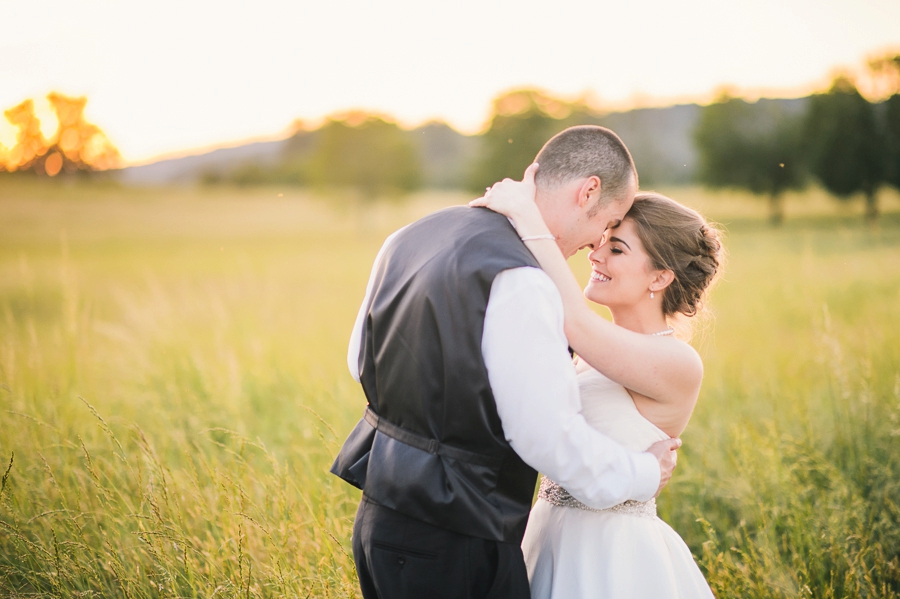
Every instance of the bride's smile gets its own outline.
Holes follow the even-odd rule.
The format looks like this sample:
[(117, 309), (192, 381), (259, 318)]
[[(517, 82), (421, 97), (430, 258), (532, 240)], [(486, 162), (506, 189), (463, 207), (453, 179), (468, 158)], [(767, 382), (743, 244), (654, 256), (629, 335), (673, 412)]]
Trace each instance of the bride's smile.
[(627, 218), (615, 229), (611, 230), (607, 241), (590, 252), (589, 257), (592, 267), (591, 276), (583, 294), (591, 301), (610, 307), (620, 307), (633, 306), (645, 298), (649, 298), (649, 287), (658, 274), (652, 267), (650, 258), (644, 249), (631, 221)]

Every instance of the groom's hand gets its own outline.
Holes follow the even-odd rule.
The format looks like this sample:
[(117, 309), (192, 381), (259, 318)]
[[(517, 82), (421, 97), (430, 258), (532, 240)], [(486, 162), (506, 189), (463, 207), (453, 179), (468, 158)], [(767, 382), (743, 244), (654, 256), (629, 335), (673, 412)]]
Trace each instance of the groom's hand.
[(681, 439), (676, 438), (660, 441), (652, 445), (647, 451), (656, 457), (659, 462), (661, 474), (659, 487), (655, 496), (659, 494), (671, 478), (677, 462), (677, 450), (682, 444)]

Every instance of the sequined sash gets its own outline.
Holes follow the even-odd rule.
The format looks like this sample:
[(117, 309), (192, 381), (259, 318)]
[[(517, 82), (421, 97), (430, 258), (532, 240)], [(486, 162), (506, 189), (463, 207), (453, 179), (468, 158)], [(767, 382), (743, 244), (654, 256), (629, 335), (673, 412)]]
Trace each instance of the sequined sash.
[(655, 519), (657, 515), (655, 498), (645, 502), (639, 502), (631, 500), (602, 510), (589, 507), (573, 497), (562, 487), (547, 477), (542, 477), (538, 497), (554, 505), (562, 507), (571, 507), (587, 511), (598, 512), (612, 512), (647, 518)]

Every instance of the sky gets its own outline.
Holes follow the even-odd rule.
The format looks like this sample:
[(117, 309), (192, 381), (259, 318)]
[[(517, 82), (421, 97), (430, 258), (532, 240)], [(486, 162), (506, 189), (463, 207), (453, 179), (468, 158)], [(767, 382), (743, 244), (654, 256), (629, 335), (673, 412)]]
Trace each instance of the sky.
[[(129, 162), (140, 163), (159, 157), (252, 139), (282, 137), (297, 118), (312, 125), (334, 112), (361, 109), (388, 114), (407, 127), (438, 118), (467, 133), (477, 132), (486, 124), (494, 96), (514, 88), (537, 87), (563, 98), (588, 97), (599, 106), (611, 109), (709, 100), (724, 87), (752, 96), (797, 97), (826, 87), (836, 68), (859, 68), (869, 56), (900, 48), (900, 0), (541, 0), (255, 0), (251, 2), (180, 0), (0, 0), (0, 108), (9, 108), (33, 97), (42, 116), (48, 109), (43, 99), (53, 89), (69, 95), (87, 95), (87, 119), (100, 126)], [(14, 144), (14, 129), (0, 121), (0, 144)]]

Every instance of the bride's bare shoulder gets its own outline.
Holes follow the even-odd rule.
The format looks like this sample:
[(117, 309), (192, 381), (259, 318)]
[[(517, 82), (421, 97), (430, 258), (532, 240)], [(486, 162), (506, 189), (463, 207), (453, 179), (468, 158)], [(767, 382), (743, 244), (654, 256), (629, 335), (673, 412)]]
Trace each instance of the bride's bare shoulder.
[(696, 349), (688, 342), (682, 339), (675, 337), (671, 338), (673, 348), (673, 352), (677, 354), (679, 360), (683, 360), (685, 364), (691, 363), (702, 370), (702, 360)]
[(666, 351), (664, 358), (657, 363), (662, 372), (656, 371), (666, 379), (665, 392), (655, 399), (667, 403), (673, 402), (677, 403), (694, 402), (699, 392), (704, 370), (702, 359), (697, 351), (688, 343), (683, 340), (673, 337), (659, 341), (665, 345)]

